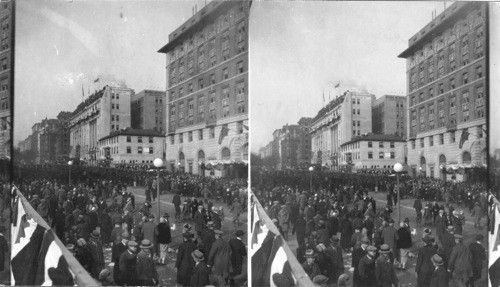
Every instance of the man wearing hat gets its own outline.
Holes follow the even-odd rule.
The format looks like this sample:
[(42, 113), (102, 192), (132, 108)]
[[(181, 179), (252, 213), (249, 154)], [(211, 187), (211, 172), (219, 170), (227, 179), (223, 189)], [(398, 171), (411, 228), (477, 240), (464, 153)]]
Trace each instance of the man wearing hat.
[(278, 217), (279, 223), (283, 232), (283, 238), (286, 240), (288, 240), (288, 235), (290, 220), (290, 214), (288, 210), (286, 205), (282, 205), (280, 210), (278, 213)]
[(362, 287), (377, 286), (377, 282), (375, 270), (375, 260), (377, 249), (375, 246), (367, 246), (367, 254), (360, 260), (358, 268), (359, 270), (359, 284), (356, 286)]
[(383, 229), (382, 234), (383, 243), (388, 245), (391, 250), (393, 257), (391, 258), (397, 258), (396, 249), (396, 243), (399, 239), (398, 234), (395, 228), (394, 227), (394, 221), (391, 217), (391, 219), (389, 219), (389, 226)]
[(208, 257), (207, 266), (212, 269), (212, 275), (216, 276), (219, 282), (225, 281), (228, 279), (231, 266), (231, 248), (228, 242), (225, 241), (222, 237), (223, 232), (220, 230), (216, 230), (214, 231), (216, 239), (212, 246)]
[(186, 286), (190, 286), (190, 278), (194, 264), (194, 260), (191, 254), (197, 248), (196, 244), (193, 240), (195, 235), (189, 231), (183, 233), (183, 242), (178, 249), (176, 262), (175, 267), (177, 270), (177, 283)]
[(204, 254), (198, 250), (194, 250), (191, 254), (191, 256), (195, 262), (192, 274), (190, 274), (190, 279), (189, 284), (183, 286), (203, 287), (209, 285), (209, 277), (210, 271), (205, 262)]
[(359, 263), (362, 258), (367, 255), (367, 247), (369, 246), (370, 242), (368, 238), (364, 237), (361, 240), (361, 244), (359, 248), (355, 248), (352, 253), (352, 267), (354, 268), (353, 275), (353, 286), (357, 286), (359, 283)]
[(105, 264), (103, 250), (101, 241), (99, 240), (100, 236), (100, 231), (96, 229), (92, 233), (89, 241), (86, 246), (89, 251), (91, 260), (90, 267), (91, 265), (91, 274), (94, 278), (98, 278), (99, 274), (104, 267)]
[(448, 262), (451, 254), (451, 252), (456, 243), (455, 244), (454, 234), (454, 230), (453, 226), (449, 225), (447, 228), (447, 231), (443, 234), (442, 239), (442, 247), (443, 247), (446, 258), (443, 259), (447, 262)]
[(424, 237), (423, 239), (425, 246), (420, 249), (418, 253), (417, 263), (416, 264), (415, 271), (417, 274), (417, 286), (429, 286), (431, 277), (434, 270), (433, 263), (432, 265), (431, 258), (438, 252), (432, 245), (432, 240), (428, 237)]
[(130, 236), (126, 230), (123, 230), (121, 236), (120, 235), (121, 240), (119, 242), (115, 242), (112, 247), (112, 262), (114, 262), (113, 273), (113, 278), (116, 284), (118, 285), (122, 285), (122, 284), (119, 265), (119, 261), (121, 254), (127, 250), (127, 245)]
[(471, 216), (473, 216), (475, 220), (473, 221), (475, 222), (474, 226), (477, 228), (481, 228), (480, 223), (480, 221), (483, 215), (483, 211), (481, 206), (480, 206), (479, 202), (475, 202), (474, 208), (472, 210)]
[(203, 247), (201, 251), (206, 255), (210, 254), (210, 251), (212, 246), (216, 239), (215, 233), (214, 230), (214, 225), (213, 221), (208, 221), (205, 228), (203, 230), (201, 234), (201, 240), (203, 244)]
[(231, 261), (233, 269), (233, 276), (240, 275), (242, 272), (242, 266), (244, 257), (247, 255), (246, 247), (242, 241), (242, 237), (244, 236), (244, 231), (242, 230), (237, 230), (235, 236), (236, 237), (229, 240), (229, 244), (231, 249)]
[(203, 209), (203, 205), (199, 205), (197, 208), (197, 210), (193, 216), (193, 218), (195, 225), (195, 230), (198, 237), (200, 237), (204, 227), (205, 223), (205, 221)]
[(383, 244), (380, 248), (380, 256), (376, 260), (375, 267), (376, 265), (376, 271), (375, 273), (378, 285), (379, 286), (385, 286), (389, 287), (394, 286), (398, 286), (398, 279), (395, 273), (395, 271), (389, 255), (391, 251), (387, 244)]
[(437, 216), (435, 221), (436, 225), (436, 234), (437, 236), (439, 241), (442, 242), (442, 236), (444, 235), (446, 228), (446, 223), (447, 219), (444, 215), (444, 211), (443, 209), (439, 209), (439, 215)]
[[(156, 237), (158, 234), (157, 226), (154, 222), (154, 216), (153, 214), (149, 214), (146, 221), (143, 225), (141, 229), (141, 234), (142, 239), (146, 239), (150, 241), (154, 246), (156, 243)], [(153, 254), (155, 253), (153, 250)]]
[(463, 236), (460, 234), (455, 234), (455, 240), (456, 244), (453, 248), (451, 253), (448, 267), (449, 271), (452, 275), (453, 279), (457, 282), (458, 287), (465, 287), (466, 284), (473, 275), (471, 262), (472, 258), (471, 252), (467, 246), (463, 244)]
[(339, 247), (340, 239), (334, 234), (330, 239), (329, 244), (325, 251), (325, 253), (327, 256), (329, 264), (329, 271), (328, 275), (330, 283), (335, 284), (339, 276), (344, 273), (344, 264), (342, 254), (342, 250), (340, 246)]
[(483, 235), (479, 234), (478, 233), (475, 237), (475, 242), (470, 243), (469, 246), (470, 251), (472, 256), (472, 260), (471, 263), (473, 271), (473, 275), (470, 280), (468, 284), (474, 285), (474, 282), (480, 279), (481, 279), (482, 268), (483, 266), (483, 261), (486, 260), (486, 253), (485, 249), (482, 245)]
[(430, 287), (434, 287), (449, 286), (449, 282), (450, 276), (446, 269), (445, 270), (444, 265), (443, 258), (436, 254), (431, 259), (435, 269), (432, 275), (430, 283)]
[(152, 252), (153, 245), (149, 239), (143, 239), (140, 246), (141, 251), (137, 254), (137, 273), (139, 277), (139, 281), (140, 285), (145, 286), (153, 286), (159, 283), (158, 275)]
[(157, 229), (158, 233), (157, 237), (157, 241), (159, 245), (159, 254), (160, 252), (159, 263), (161, 264), (165, 264), (168, 249), (168, 245), (171, 241), (171, 232), (170, 225), (168, 220), (169, 218), (169, 214), (165, 213), (163, 217), (160, 218), (160, 222), (158, 225)]
[(136, 253), (138, 244), (134, 241), (128, 241), (127, 246), (127, 251), (123, 252), (120, 257), (119, 262), (119, 266), (121, 277), (121, 283), (125, 285), (132, 286), (138, 285), (137, 274), (137, 257)]
[(303, 268), (311, 280), (316, 276), (321, 274), (320, 269), (316, 262), (315, 261), (315, 257), (314, 250), (312, 249), (308, 249), (307, 251), (306, 249), (304, 256), (306, 260), (302, 265)]

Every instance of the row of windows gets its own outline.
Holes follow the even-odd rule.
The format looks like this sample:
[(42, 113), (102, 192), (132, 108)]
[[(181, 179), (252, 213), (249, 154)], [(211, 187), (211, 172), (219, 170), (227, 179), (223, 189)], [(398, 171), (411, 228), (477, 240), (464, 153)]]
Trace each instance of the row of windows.
[[(475, 32), (464, 36), (459, 40), (449, 45), (445, 56), (445, 49), (439, 51), (436, 57), (432, 56), (426, 61), (422, 63), (417, 67), (413, 68), (410, 74), (410, 92), (447, 74), (448, 73), (456, 70), (458, 66), (464, 66), (469, 64), (471, 60), (479, 59), (484, 56), (484, 26), (477, 27)], [(457, 61), (457, 56), (460, 56), (460, 61)], [(473, 56), (469, 55), (473, 53), (475, 54)]]
[(169, 127), (171, 128), (187, 126), (199, 123), (208, 122), (214, 122), (220, 117), (224, 118), (236, 114), (242, 114), (246, 112), (246, 104), (245, 100), (246, 96), (245, 91), (245, 82), (242, 81), (235, 84), (235, 88), (234, 95), (231, 97), (229, 85), (221, 88), (221, 93), (219, 94), (214, 90), (209, 92), (208, 97), (208, 104), (204, 94), (199, 95), (195, 98), (191, 98), (186, 101), (181, 101), (176, 104), (170, 105), (170, 118)]
[[(346, 151), (358, 148), (360, 148), (360, 143), (362, 142), (358, 142), (354, 143), (347, 145), (341, 147), (341, 151)], [(379, 148), (383, 148), (386, 146), (386, 142), (380, 141), (378, 144)], [(372, 141), (368, 141), (367, 144), (368, 148), (373, 148), (373, 143)], [(395, 142), (388, 142), (390, 148), (395, 148)]]
[[(169, 102), (179, 99), (194, 92), (195, 92), (195, 88), (198, 91), (216, 84), (217, 83), (229, 79), (229, 67), (224, 67), (221, 71), (220, 78), (216, 76), (216, 72), (209, 74), (208, 83), (204, 76), (206, 75), (200, 76), (195, 82), (194, 80), (188, 83), (187, 86), (183, 86), (169, 92)], [(243, 60), (236, 62), (236, 75), (241, 74), (245, 72)]]
[[(240, 122), (237, 122), (236, 133), (241, 135), (244, 131), (244, 126), (242, 121), (238, 121)], [(198, 130), (197, 131), (197, 137), (199, 141), (205, 140), (204, 139), (204, 129), (200, 129)], [(210, 139), (216, 138), (215, 137), (215, 128), (213, 127), (209, 127), (208, 130), (208, 134)], [(192, 143), (193, 139), (193, 131), (186, 132), (187, 136), (187, 141)], [(184, 133), (179, 133), (178, 136), (178, 143), (183, 143), (184, 141)], [(174, 135), (170, 135), (170, 144), (175, 144), (175, 137)], [(222, 125), (223, 129), (227, 128), (227, 125)]]
[(430, 99), (437, 95), (440, 95), (444, 93), (455, 89), (461, 86), (465, 85), (474, 80), (478, 80), (484, 76), (483, 68), (482, 64), (475, 67), (475, 78), (469, 77), (469, 72), (467, 71), (460, 74), (461, 78), (459, 82), (457, 81), (459, 75), (452, 77), (445, 83), (444, 81), (436, 85), (429, 87), (425, 93), (425, 91), (421, 91), (418, 96), (414, 94), (410, 99), (410, 106), (413, 106), (428, 99)]
[[(457, 135), (455, 131), (451, 131), (450, 133), (449, 131), (449, 143), (456, 143), (457, 141), (456, 137)], [(484, 136), (484, 131), (482, 127), (483, 126), (477, 126), (476, 129), (476, 134), (478, 138), (483, 138)], [(442, 146), (445, 142), (444, 137), (444, 133), (437, 135), (438, 139), (437, 140), (437, 144)], [(429, 136), (428, 139), (428, 144), (430, 147), (434, 146), (434, 137), (436, 136)], [(420, 148), (424, 148), (425, 146), (425, 138), (420, 138), (419, 140), (419, 144)], [(411, 143), (412, 149), (416, 149), (416, 140), (411, 140)], [(461, 134), (458, 135), (462, 138), (462, 134), (465, 133), (468, 135), (469, 131), (468, 129), (463, 129)]]
[[(385, 157), (385, 153), (381, 151), (380, 153), (379, 151), (378, 159), (384, 159)], [(373, 159), (373, 152), (369, 151), (368, 154), (368, 159)], [(390, 152), (390, 159), (395, 159), (395, 152)]]
[[(138, 146), (140, 147), (137, 147), (137, 154), (143, 154), (143, 150), (145, 154), (153, 154), (154, 152), (154, 151), (153, 147), (145, 148), (145, 150), (144, 151), (142, 146)], [(128, 154), (132, 154), (132, 147), (128, 146), (126, 148), (126, 153)]]

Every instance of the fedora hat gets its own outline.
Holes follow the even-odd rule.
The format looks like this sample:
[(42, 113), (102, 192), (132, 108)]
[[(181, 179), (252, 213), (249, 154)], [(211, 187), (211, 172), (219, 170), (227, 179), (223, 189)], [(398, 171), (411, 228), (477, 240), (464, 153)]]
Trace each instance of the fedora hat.
[(133, 241), (130, 241), (126, 244), (130, 247), (136, 247), (138, 245), (137, 242)]
[(191, 253), (191, 254), (194, 260), (197, 261), (202, 261), (204, 260), (204, 256), (202, 252), (198, 250), (196, 250)]
[(141, 243), (140, 248), (143, 249), (147, 249), (153, 247), (153, 246), (150, 240), (146, 239), (142, 240)]
[(375, 246), (371, 245), (367, 247), (367, 251), (377, 251), (377, 248)]
[(389, 246), (390, 245), (384, 244), (382, 246), (381, 244), (380, 251), (378, 251), (382, 254), (385, 254), (390, 252), (391, 250)]
[(312, 249), (307, 249), (305, 252), (304, 257), (307, 258), (313, 258), (315, 257), (314, 250)]
[(443, 260), (439, 255), (435, 254), (431, 259), (431, 261), (435, 264), (439, 266), (443, 265)]

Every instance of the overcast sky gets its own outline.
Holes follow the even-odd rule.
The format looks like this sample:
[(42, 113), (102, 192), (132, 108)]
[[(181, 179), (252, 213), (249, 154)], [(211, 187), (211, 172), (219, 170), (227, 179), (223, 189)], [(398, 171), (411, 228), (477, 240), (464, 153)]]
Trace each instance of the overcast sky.
[[(32, 125), (47, 117), (55, 118), (60, 111), (73, 111), (82, 100), (82, 84), (86, 98), (89, 90), (93, 91), (107, 84), (124, 82), (137, 92), (147, 88), (165, 90), (166, 80), (166, 56), (156, 52), (168, 42), (168, 35), (192, 16), (192, 9), (196, 3), (198, 10), (204, 7), (205, 1), (61, 1), (31, 0), (17, 2), (16, 12), (15, 75), (15, 126), (14, 145), (26, 138), (31, 132)], [(100, 77), (100, 82), (94, 85), (94, 80)]]
[[(444, 2), (299, 2), (265, 2), (253, 2), (250, 17), (250, 82), (251, 106), (251, 150), (255, 152), (270, 141), (274, 130), (286, 124), (295, 124), (302, 116), (313, 117), (323, 106), (323, 89), (326, 101), (347, 89), (365, 90), (379, 97), (385, 94), (393, 94), (406, 95), (406, 60), (396, 57), (408, 47), (408, 39), (432, 20), (432, 11), (436, 10), (438, 16), (444, 9)], [(340, 89), (335, 90), (334, 86), (340, 81)]]

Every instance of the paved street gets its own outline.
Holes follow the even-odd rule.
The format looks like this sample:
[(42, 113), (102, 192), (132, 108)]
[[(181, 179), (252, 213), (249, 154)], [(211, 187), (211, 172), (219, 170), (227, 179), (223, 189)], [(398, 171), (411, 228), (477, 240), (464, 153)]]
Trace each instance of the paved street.
[[(406, 199), (401, 201), (401, 221), (407, 216), (410, 220), (410, 226), (416, 229), (416, 235), (412, 235), (413, 249), (416, 246), (420, 246), (424, 227), (416, 228), (416, 214), (413, 207), (414, 199)], [(473, 220), (467, 208), (454, 207), (459, 210), (463, 208), (466, 219), (466, 222), (463, 233), (464, 237), (464, 242), (467, 246), (471, 242), (476, 234), (482, 234), (485, 238), (482, 245), (486, 247), (487, 231), (485, 227), (478, 229), (474, 227)], [(416, 286), (416, 278), (415, 267), (417, 258), (410, 258), (408, 263), (407, 270), (396, 270), (396, 271), (401, 287), (408, 286)], [(369, 196), (374, 198), (377, 203), (377, 209), (382, 208), (386, 206), (385, 193), (378, 193), (370, 192)], [(482, 279), (476, 282), (476, 286), (486, 286), (487, 282), (486, 278), (487, 272), (487, 264), (483, 263), (483, 270)], [(345, 268), (352, 279), (351, 256), (344, 253)], [(294, 253), (298, 247), (296, 239), (293, 236), (293, 240), (286, 241)], [(393, 218), (397, 221), (397, 207), (393, 206)], [(432, 229), (433, 236), (435, 236), (435, 226), (426, 226)], [(482, 226), (486, 225), (486, 216), (481, 221)], [(455, 286), (453, 281), (450, 286)], [(440, 205), (444, 203), (439, 202)]]
[[(167, 211), (171, 217), (171, 225), (176, 227), (172, 227), (172, 242), (170, 247), (176, 250), (182, 242), (182, 238), (181, 234), (182, 230), (182, 222), (176, 222), (174, 217), (175, 213), (174, 205), (172, 203), (173, 194), (165, 194), (160, 197), (161, 204), (160, 209), (160, 214), (162, 215)], [(241, 226), (237, 226), (232, 222), (233, 216), (228, 206), (222, 202), (213, 201), (214, 206), (220, 206), (224, 207), (225, 217), (222, 228), (225, 240), (229, 240), (237, 229), (241, 229), (247, 232), (247, 213), (245, 212), (240, 216)], [(176, 286), (176, 271), (175, 267), (176, 257), (176, 253), (168, 253), (167, 264), (165, 265), (157, 265), (160, 281), (163, 286)], [(130, 191), (135, 195), (137, 207), (145, 203), (145, 189), (142, 187), (128, 187), (126, 191)], [(111, 261), (111, 248), (105, 249), (105, 261), (112, 271), (113, 264)], [(157, 205), (156, 201), (152, 203), (153, 206), (152, 211), (155, 216), (155, 220), (157, 220), (158, 205)], [(243, 240), (246, 246), (247, 241), (245, 237)], [(244, 265), (242, 270), (246, 270), (246, 265)]]

